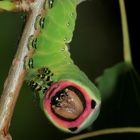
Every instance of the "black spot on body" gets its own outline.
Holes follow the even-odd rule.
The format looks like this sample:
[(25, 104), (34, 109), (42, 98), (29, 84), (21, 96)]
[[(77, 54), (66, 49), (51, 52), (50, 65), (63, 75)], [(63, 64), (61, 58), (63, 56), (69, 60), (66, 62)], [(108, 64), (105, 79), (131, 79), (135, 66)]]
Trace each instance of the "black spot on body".
[(93, 100), (91, 100), (91, 108), (94, 109), (96, 105), (96, 102)]
[(51, 77), (49, 75), (46, 80), (46, 81), (50, 81)]
[(41, 74), (40, 77), (42, 79), (46, 78), (45, 77), (45, 74)]
[(47, 73), (48, 69), (49, 68), (43, 68), (44, 73)]
[(48, 89), (47, 87), (43, 87), (42, 90), (44, 94)]
[(46, 72), (46, 74), (50, 74), (51, 70), (50, 72), (49, 68)]
[(34, 82), (31, 86), (34, 90), (38, 85), (38, 84)]
[(51, 86), (53, 83), (53, 81), (51, 81), (46, 84), (49, 86)]
[(38, 85), (35, 89), (36, 91), (40, 91), (42, 88), (39, 84)]
[(79, 128), (75, 127), (72, 127), (74, 128), (69, 128), (69, 130), (73, 132), (77, 130)]

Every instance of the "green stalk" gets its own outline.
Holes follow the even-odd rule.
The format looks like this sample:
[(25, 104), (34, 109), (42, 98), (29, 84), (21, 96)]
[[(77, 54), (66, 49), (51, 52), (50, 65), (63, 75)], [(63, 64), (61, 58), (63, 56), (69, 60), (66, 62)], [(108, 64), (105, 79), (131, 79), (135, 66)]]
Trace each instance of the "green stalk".
[(132, 64), (131, 48), (130, 46), (129, 33), (128, 29), (127, 18), (126, 13), (124, 0), (119, 0), (120, 9), (121, 19), (122, 28), (123, 40), (124, 55), (124, 61), (127, 63)]
[(87, 138), (92, 138), (92, 140), (94, 136), (95, 137), (103, 135), (115, 134), (128, 133), (140, 133), (140, 128), (138, 127), (124, 127), (120, 128), (110, 128), (106, 129), (98, 130), (91, 132), (83, 134), (82, 134), (75, 136), (65, 139), (66, 140), (81, 140)]

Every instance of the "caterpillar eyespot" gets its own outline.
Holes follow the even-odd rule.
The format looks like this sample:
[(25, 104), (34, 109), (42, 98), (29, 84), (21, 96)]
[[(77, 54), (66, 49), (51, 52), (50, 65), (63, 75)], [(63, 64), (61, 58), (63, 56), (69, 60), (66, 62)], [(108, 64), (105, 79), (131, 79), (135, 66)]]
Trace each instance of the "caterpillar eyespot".
[[(48, 8), (46, 8), (47, 11), (45, 15), (38, 15), (34, 26), (36, 30), (42, 30), (36, 38), (34, 35), (30, 36), (28, 46), (28, 48), (37, 48), (34, 52), (33, 56), (29, 59), (28, 63), (27, 68), (29, 67), (28, 74), (26, 80), (28, 84), (32, 89), (35, 93), (39, 94), (40, 102), (43, 108), (43, 110), (47, 118), (57, 127), (61, 130), (72, 133), (77, 133), (81, 131), (86, 128), (94, 122), (99, 114), (101, 101), (100, 94), (98, 90), (95, 86), (81, 70), (75, 65), (70, 57), (69, 49), (67, 48), (67, 44), (71, 41), (75, 25), (76, 13), (76, 7), (79, 2), (79, 0), (72, 1), (68, 0), (60, 1), (62, 0), (48, 0)], [(45, 18), (47, 20), (44, 22)]]

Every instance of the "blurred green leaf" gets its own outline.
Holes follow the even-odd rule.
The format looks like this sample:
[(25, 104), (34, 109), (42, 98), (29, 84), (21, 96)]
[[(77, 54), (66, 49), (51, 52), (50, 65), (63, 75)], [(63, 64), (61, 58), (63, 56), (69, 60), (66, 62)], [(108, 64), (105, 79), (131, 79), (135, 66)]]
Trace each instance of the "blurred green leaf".
[[(139, 75), (133, 66), (129, 63), (129, 64), (125, 62), (122, 62), (117, 64), (112, 67), (105, 70), (103, 74), (96, 79), (96, 83), (101, 93), (101, 94), (103, 101), (100, 114), (96, 122), (91, 126), (93, 131), (88, 133), (78, 135), (67, 139), (67, 140), (92, 139), (96, 136), (96, 139), (98, 139), (97, 135), (98, 136), (100, 136), (99, 139), (109, 139), (113, 140), (120, 139), (135, 139), (139, 140), (140, 138), (140, 133), (139, 135), (140, 130), (139, 126), (140, 126), (139, 118), (140, 118), (140, 79)], [(95, 129), (95, 126), (98, 127), (99, 130)], [(116, 133), (120, 133), (121, 134), (113, 135)], [(100, 121), (100, 126), (96, 126), (99, 125), (98, 121), (99, 123)], [(137, 134), (132, 134), (134, 133), (139, 133)], [(102, 126), (102, 130), (100, 129)], [(106, 135), (109, 134), (111, 135)]]
[[(127, 93), (131, 91), (131, 94), (135, 97), (136, 97), (137, 102), (140, 104), (140, 78), (138, 74), (133, 66), (124, 62), (121, 62), (112, 67), (105, 70), (103, 74), (96, 79), (96, 82), (101, 93), (102, 99), (105, 100), (109, 98), (111, 96), (117, 92), (122, 94), (125, 93)], [(124, 94), (126, 95), (128, 94)]]

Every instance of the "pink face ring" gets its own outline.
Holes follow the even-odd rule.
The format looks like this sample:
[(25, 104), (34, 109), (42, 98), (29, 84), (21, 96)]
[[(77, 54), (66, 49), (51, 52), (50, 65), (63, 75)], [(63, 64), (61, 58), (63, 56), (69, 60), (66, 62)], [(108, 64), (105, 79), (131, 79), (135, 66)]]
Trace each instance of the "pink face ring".
[(46, 114), (53, 123), (58, 127), (63, 130), (63, 129), (67, 129), (69, 131), (75, 132), (77, 131), (78, 127), (82, 126), (86, 119), (97, 110), (96, 103), (96, 102), (92, 97), (88, 96), (87, 91), (83, 88), (77, 84), (76, 85), (73, 81), (65, 80), (64, 81), (60, 81), (55, 83), (46, 91), (43, 106), (44, 106), (44, 110)]

